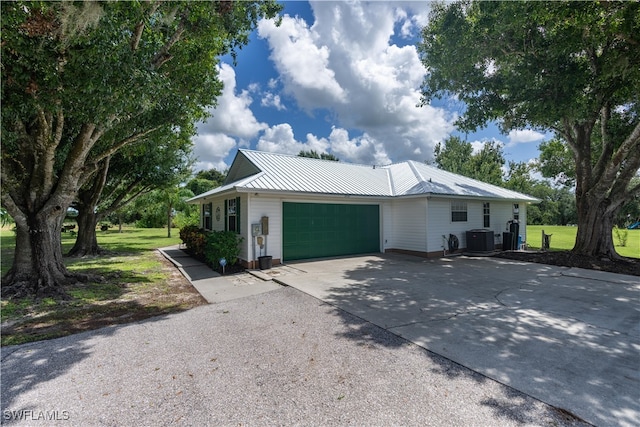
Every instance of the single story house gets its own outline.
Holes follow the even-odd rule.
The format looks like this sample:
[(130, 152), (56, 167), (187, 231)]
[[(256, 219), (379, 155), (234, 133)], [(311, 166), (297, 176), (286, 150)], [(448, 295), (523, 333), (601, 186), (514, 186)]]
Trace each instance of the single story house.
[(512, 236), (519, 235), (525, 241), (527, 204), (539, 202), (536, 198), (445, 171), (420, 162), (408, 161), (386, 166), (370, 166), (248, 150), (239, 150), (229, 170), (224, 185), (188, 200), (200, 206), (202, 228), (206, 230), (233, 230), (242, 237), (240, 259), (247, 267), (256, 268), (260, 256), (270, 256), (274, 264), (293, 260), (381, 252), (399, 252), (423, 256), (442, 256), (452, 249), (488, 251), (500, 246), (510, 226), (519, 222), (519, 230), (511, 229)]

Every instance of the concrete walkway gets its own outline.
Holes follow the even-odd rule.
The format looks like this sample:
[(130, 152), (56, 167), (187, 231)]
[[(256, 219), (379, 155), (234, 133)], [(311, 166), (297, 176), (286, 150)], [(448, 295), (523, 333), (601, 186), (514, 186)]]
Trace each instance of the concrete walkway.
[(258, 271), (251, 274), (228, 276), (222, 276), (205, 264), (193, 258), (177, 246), (173, 246), (158, 249), (162, 254), (177, 267), (182, 274), (189, 280), (200, 294), (210, 303), (217, 303), (259, 294), (281, 288), (281, 285), (271, 280), (271, 276)]

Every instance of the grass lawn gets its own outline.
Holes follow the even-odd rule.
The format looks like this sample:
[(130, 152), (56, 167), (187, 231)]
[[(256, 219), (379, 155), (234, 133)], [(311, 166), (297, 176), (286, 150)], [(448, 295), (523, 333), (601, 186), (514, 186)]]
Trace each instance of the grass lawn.
[[(116, 230), (98, 231), (98, 241), (102, 248), (113, 252), (108, 256), (66, 259), (66, 265), (71, 271), (99, 274), (105, 277), (105, 282), (72, 285), (66, 290), (72, 299), (65, 301), (58, 301), (48, 298), (37, 301), (30, 298), (6, 300), (1, 299), (2, 345), (10, 345), (57, 337), (109, 325), (129, 322), (167, 313), (185, 310), (206, 303), (189, 282), (154, 249), (180, 243), (178, 229), (172, 230), (172, 238), (167, 238), (167, 229), (146, 229), (124, 228), (122, 234)], [(0, 264), (3, 276), (11, 266), (15, 244), (15, 234), (7, 228), (0, 231)], [(68, 233), (62, 233), (63, 252), (68, 252), (76, 238)]]
[[(541, 249), (542, 232), (552, 235), (550, 242), (550, 249), (555, 250), (571, 250), (575, 243), (575, 239), (577, 231), (577, 227), (563, 226), (531, 225), (527, 225), (527, 244), (529, 248), (536, 249)], [(616, 235), (613, 231), (613, 239), (616, 251), (622, 256), (636, 258), (640, 258), (640, 229), (627, 230), (627, 240), (625, 246), (620, 246), (619, 240)]]

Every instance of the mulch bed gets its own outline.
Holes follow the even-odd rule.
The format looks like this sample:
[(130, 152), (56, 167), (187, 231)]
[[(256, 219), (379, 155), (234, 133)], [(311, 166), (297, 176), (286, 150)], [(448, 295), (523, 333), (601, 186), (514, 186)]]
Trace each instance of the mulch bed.
[(570, 251), (548, 251), (544, 252), (522, 251), (505, 251), (495, 255), (496, 257), (528, 262), (547, 264), (559, 266), (582, 268), (629, 275), (640, 276), (640, 259), (630, 258), (624, 258), (620, 260), (613, 260), (606, 258), (590, 257), (577, 254)]

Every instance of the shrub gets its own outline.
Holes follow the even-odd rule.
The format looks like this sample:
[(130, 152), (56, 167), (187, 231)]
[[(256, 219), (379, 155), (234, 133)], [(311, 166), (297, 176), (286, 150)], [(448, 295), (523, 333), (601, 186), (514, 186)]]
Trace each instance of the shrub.
[(173, 222), (178, 228), (182, 229), (188, 226), (198, 226), (200, 219), (199, 212), (197, 209), (192, 212), (185, 211), (181, 211), (176, 214), (173, 220)]
[(206, 239), (206, 243), (204, 251), (204, 256), (207, 263), (215, 269), (220, 269), (219, 260), (224, 257), (227, 261), (227, 265), (233, 265), (237, 263), (240, 250), (240, 244), (243, 240), (235, 232), (229, 231), (215, 231), (207, 234)]
[(205, 251), (206, 235), (205, 231), (201, 229), (194, 225), (190, 225), (185, 227), (180, 230), (180, 238), (192, 255), (198, 258), (204, 258)]
[(614, 232), (616, 237), (618, 241), (618, 245), (622, 247), (625, 247), (627, 243), (628, 237), (628, 230), (625, 228), (621, 229), (616, 226), (614, 228)]

